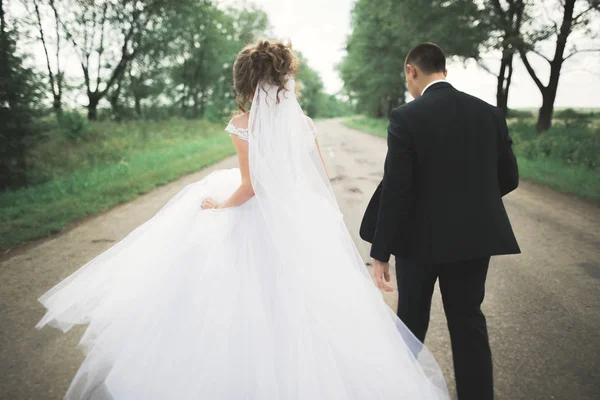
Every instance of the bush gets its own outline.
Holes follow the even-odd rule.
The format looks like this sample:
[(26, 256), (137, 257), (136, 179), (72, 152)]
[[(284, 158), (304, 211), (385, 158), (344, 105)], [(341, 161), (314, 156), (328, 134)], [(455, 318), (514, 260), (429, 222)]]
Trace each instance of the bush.
[(215, 134), (215, 126), (220, 127), (223, 133), (224, 123), (214, 124), (198, 120), (185, 120), (180, 118), (158, 121), (150, 121), (146, 120), (117, 122), (111, 121), (94, 121), (86, 124), (87, 129), (83, 140), (73, 141), (65, 136), (61, 127), (51, 123), (53, 119), (49, 117), (46, 124), (48, 129), (44, 134), (44, 140), (39, 140), (29, 150), (27, 155), (28, 173), (28, 180), (30, 184), (40, 184), (83, 168), (96, 168), (120, 162), (127, 159), (128, 155), (134, 152), (151, 150), (157, 148), (168, 148), (178, 143), (186, 142), (199, 137)]
[(533, 117), (533, 113), (529, 110), (524, 110), (510, 109), (509, 108), (507, 117), (509, 118), (524, 119), (529, 119)]
[(79, 142), (83, 140), (89, 128), (87, 118), (83, 115), (76, 111), (64, 111), (60, 117), (59, 122), (60, 126), (60, 130), (64, 137), (73, 142)]
[(558, 120), (562, 120), (565, 126), (571, 128), (571, 127), (575, 128), (584, 127), (588, 126), (591, 120), (594, 115), (591, 113), (585, 113), (579, 112), (571, 108), (566, 109), (557, 111), (555, 114), (554, 118)]
[(516, 145), (533, 140), (538, 136), (536, 132), (534, 121), (531, 120), (529, 121), (518, 120), (513, 122), (509, 122), (509, 133)]
[(599, 168), (600, 140), (600, 134), (595, 130), (586, 125), (580, 126), (557, 125), (541, 135), (536, 135), (534, 125), (525, 123), (516, 123), (511, 125), (511, 133), (514, 139), (517, 150), (526, 157), (532, 160), (542, 157), (558, 160), (568, 165), (577, 165), (585, 167), (591, 170), (595, 170)]

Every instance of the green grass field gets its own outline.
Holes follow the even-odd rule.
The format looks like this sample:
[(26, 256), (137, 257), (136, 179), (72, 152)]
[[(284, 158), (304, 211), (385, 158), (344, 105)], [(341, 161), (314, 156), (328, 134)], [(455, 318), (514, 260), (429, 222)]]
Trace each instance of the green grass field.
[[(518, 159), (521, 178), (545, 185), (555, 190), (576, 195), (580, 198), (593, 201), (600, 205), (600, 166), (599, 159), (600, 133), (597, 120), (592, 121), (584, 126), (568, 126), (560, 121), (555, 123), (556, 127), (540, 136), (535, 135), (534, 119), (520, 120), (509, 120), (509, 125), (514, 142), (514, 149)], [(346, 119), (344, 123), (351, 128), (378, 136), (387, 137), (387, 120), (360, 116)]]
[(50, 138), (31, 152), (31, 179), (41, 182), (29, 187), (0, 193), (0, 250), (6, 250), (20, 243), (58, 232), (74, 221), (91, 214), (106, 210), (117, 204), (131, 200), (155, 187), (166, 184), (186, 174), (197, 171), (235, 153), (229, 137), (223, 130), (223, 125), (200, 121), (173, 120), (158, 122), (103, 123), (91, 124), (90, 130), (80, 142), (67, 141), (57, 132), (50, 132)]

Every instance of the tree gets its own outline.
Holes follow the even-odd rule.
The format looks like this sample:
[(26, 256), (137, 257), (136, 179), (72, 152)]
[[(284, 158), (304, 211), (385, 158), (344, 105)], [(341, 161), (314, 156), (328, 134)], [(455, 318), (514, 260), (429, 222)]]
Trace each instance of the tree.
[[(171, 77), (175, 85), (179, 103), (184, 113), (187, 117), (199, 118), (203, 117), (210, 99), (217, 88), (223, 75), (223, 65), (227, 63), (228, 59), (232, 54), (225, 32), (232, 30), (231, 21), (227, 21), (223, 11), (217, 8), (209, 2), (203, 5), (203, 10), (192, 11), (188, 14), (189, 19), (182, 28), (180, 37), (175, 41), (175, 45), (185, 57), (178, 57), (178, 62), (173, 68)], [(225, 27), (223, 22), (227, 22)]]
[(227, 13), (231, 16), (233, 23), (232, 39), (240, 48), (256, 41), (260, 35), (264, 35), (269, 26), (268, 16), (264, 11), (252, 3), (248, 4), (244, 2), (242, 7), (236, 8), (231, 8), (227, 9)]
[(126, 73), (121, 75), (107, 96), (112, 108), (114, 118), (119, 121), (127, 115), (132, 116), (126, 109), (132, 103), (136, 118), (143, 118), (143, 100), (157, 97), (166, 93), (169, 67), (169, 46), (170, 34), (166, 34), (164, 27), (161, 31), (156, 30), (143, 44), (137, 56), (128, 65)]
[(395, 33), (394, 24), (389, 18), (393, 5), (391, 1), (376, 0), (377, 5), (372, 2), (358, 0), (352, 12), (352, 32), (347, 41), (346, 48), (347, 54), (338, 67), (343, 81), (345, 89), (351, 100), (356, 102), (358, 110), (379, 118), (388, 115), (392, 108), (405, 101), (405, 85), (402, 76), (403, 54), (409, 46), (406, 36)]
[(319, 102), (319, 107), (317, 112), (316, 117), (321, 118), (332, 118), (336, 117), (353, 115), (355, 111), (351, 104), (347, 100), (335, 95), (323, 93)]
[(231, 68), (237, 52), (244, 46), (264, 33), (268, 25), (267, 13), (253, 6), (230, 8), (218, 7), (212, 0), (154, 0), (117, 2), (110, 0), (91, 2), (87, 0), (69, 0), (69, 12), (59, 8), (59, 14), (66, 14), (60, 21), (66, 36), (80, 58), (88, 100), (88, 116), (94, 120), (99, 102), (105, 97), (110, 104), (113, 116), (117, 120), (135, 115), (139, 118), (144, 115), (144, 105), (151, 105), (192, 118), (202, 118), (209, 109), (211, 118), (230, 113), (234, 103)]
[(164, 0), (123, 0), (119, 2), (108, 0), (96, 1), (92, 2), (87, 0), (71, 0), (61, 22), (67, 37), (75, 49), (80, 60), (88, 101), (88, 118), (94, 121), (97, 117), (97, 108), (99, 103), (122, 77), (125, 73), (129, 64), (136, 56), (142, 47), (143, 43), (161, 23), (161, 15), (167, 8), (176, 9), (180, 2)]
[(256, 40), (259, 35), (263, 35), (268, 25), (266, 14), (261, 10), (253, 8), (240, 9), (236, 8), (221, 9), (209, 1), (199, 1), (189, 5), (188, 11), (181, 15), (174, 16), (172, 24), (176, 37), (171, 42), (174, 56), (170, 77), (173, 88), (173, 97), (184, 115), (191, 118), (203, 118), (209, 110), (211, 118), (220, 118), (231, 112), (235, 103), (232, 91), (232, 66), (237, 54), (245, 45)]
[(318, 73), (309, 66), (305, 57), (299, 52), (295, 52), (298, 58), (300, 63), (297, 75), (297, 79), (300, 92), (299, 101), (303, 110), (304, 110), (309, 117), (316, 117), (319, 111), (321, 105), (321, 96), (323, 96), (323, 83)]
[[(596, 36), (598, 32), (592, 30), (591, 22), (600, 10), (600, 0), (561, 0), (559, 9), (561, 15), (560, 22), (555, 22), (549, 14), (550, 23), (521, 40), (517, 45), (518, 51), (527, 71), (542, 94), (542, 105), (539, 111), (536, 127), (538, 134), (551, 128), (555, 101), (562, 67), (565, 61), (582, 52), (599, 52), (600, 48), (591, 48), (579, 49), (574, 45), (568, 46), (568, 39), (574, 31), (586, 31), (588, 36)], [(548, 63), (550, 71), (547, 85), (543, 83), (538, 72), (533, 68), (529, 56), (533, 52)], [(537, 47), (539, 43), (543, 43), (545, 39), (553, 39), (555, 43), (552, 58), (545, 56)]]
[(29, 142), (37, 132), (34, 125), (34, 117), (36, 104), (39, 100), (39, 94), (36, 89), (39, 85), (39, 78), (33, 70), (24, 66), (23, 58), (17, 53), (16, 46), (18, 32), (14, 29), (9, 28), (6, 18), (4, 7), (4, 1), (0, 0), (0, 120), (2, 124), (0, 131), (0, 189), (22, 186), (27, 184), (27, 173), (26, 150)]
[(497, 81), (496, 98), (496, 105), (504, 111), (505, 115), (508, 114), (508, 100), (509, 92), (512, 80), (514, 55), (517, 51), (516, 46), (521, 39), (521, 27), (523, 23), (528, 17), (526, 10), (530, 2), (523, 0), (489, 0), (484, 3), (484, 18), (489, 27), (490, 35), (488, 48), (499, 49), (501, 52), (500, 67), (497, 73), (491, 71), (486, 67), (482, 65), (486, 70), (496, 76)]
[(479, 46), (486, 38), (487, 33), (485, 25), (479, 23), (480, 13), (476, 4), (471, 0), (357, 0), (352, 13), (352, 32), (348, 38), (346, 48), (347, 54), (338, 67), (343, 81), (345, 90), (352, 101), (356, 103), (359, 111), (378, 117), (387, 117), (393, 108), (405, 102), (406, 90), (404, 78), (404, 59), (410, 48), (421, 42), (432, 41), (441, 46), (449, 56), (458, 56), (464, 58), (477, 58), (479, 54)]
[[(22, 2), (34, 20), (29, 23), (34, 26), (44, 51), (48, 81), (52, 98), (52, 108), (57, 118), (61, 118), (62, 108), (64, 84), (64, 74), (62, 70), (60, 61), (62, 41), (61, 41), (63, 34), (61, 29), (57, 5), (55, 0), (49, 0), (46, 2), (38, 0), (31, 1), (23, 0)], [(53, 55), (54, 63), (55, 67), (53, 67), (50, 55), (50, 50), (54, 50)], [(48, 36), (47, 28), (51, 25), (53, 33)], [(48, 17), (48, 13), (52, 16)], [(52, 21), (49, 21), (50, 17)]]

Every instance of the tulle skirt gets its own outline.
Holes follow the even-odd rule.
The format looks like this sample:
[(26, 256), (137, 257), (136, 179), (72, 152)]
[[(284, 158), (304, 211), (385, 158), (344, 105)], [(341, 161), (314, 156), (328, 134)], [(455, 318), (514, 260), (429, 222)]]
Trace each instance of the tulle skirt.
[(220, 200), (230, 195), (240, 183), (239, 169), (216, 171), (199, 182), (187, 186), (155, 215), (118, 243), (88, 263), (41, 297), (40, 302), (49, 310), (36, 327), (49, 324), (65, 331), (75, 324), (89, 324), (80, 344), (87, 355), (65, 397), (71, 399), (291, 399), (305, 400), (364, 399), (444, 399), (448, 397), (444, 380), (434, 360), (387, 306), (372, 282), (359, 272), (340, 263), (324, 266), (317, 263), (294, 268), (272, 258), (273, 248), (258, 204), (254, 198), (240, 207), (215, 210), (200, 210), (201, 199), (209, 196)]

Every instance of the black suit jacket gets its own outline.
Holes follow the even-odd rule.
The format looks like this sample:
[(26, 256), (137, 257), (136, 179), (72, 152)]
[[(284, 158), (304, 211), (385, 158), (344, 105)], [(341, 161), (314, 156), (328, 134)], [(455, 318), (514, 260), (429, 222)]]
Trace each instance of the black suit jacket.
[(391, 254), (406, 259), (433, 264), (465, 260), (485, 256), (520, 253), (501, 197), (518, 187), (518, 167), (505, 119), (501, 110), (455, 89), (447, 82), (433, 84), (419, 99), (392, 110), (388, 130), (388, 146), (383, 179), (370, 202), (362, 222), (360, 233), (362, 238), (372, 243), (371, 258), (387, 262)]

